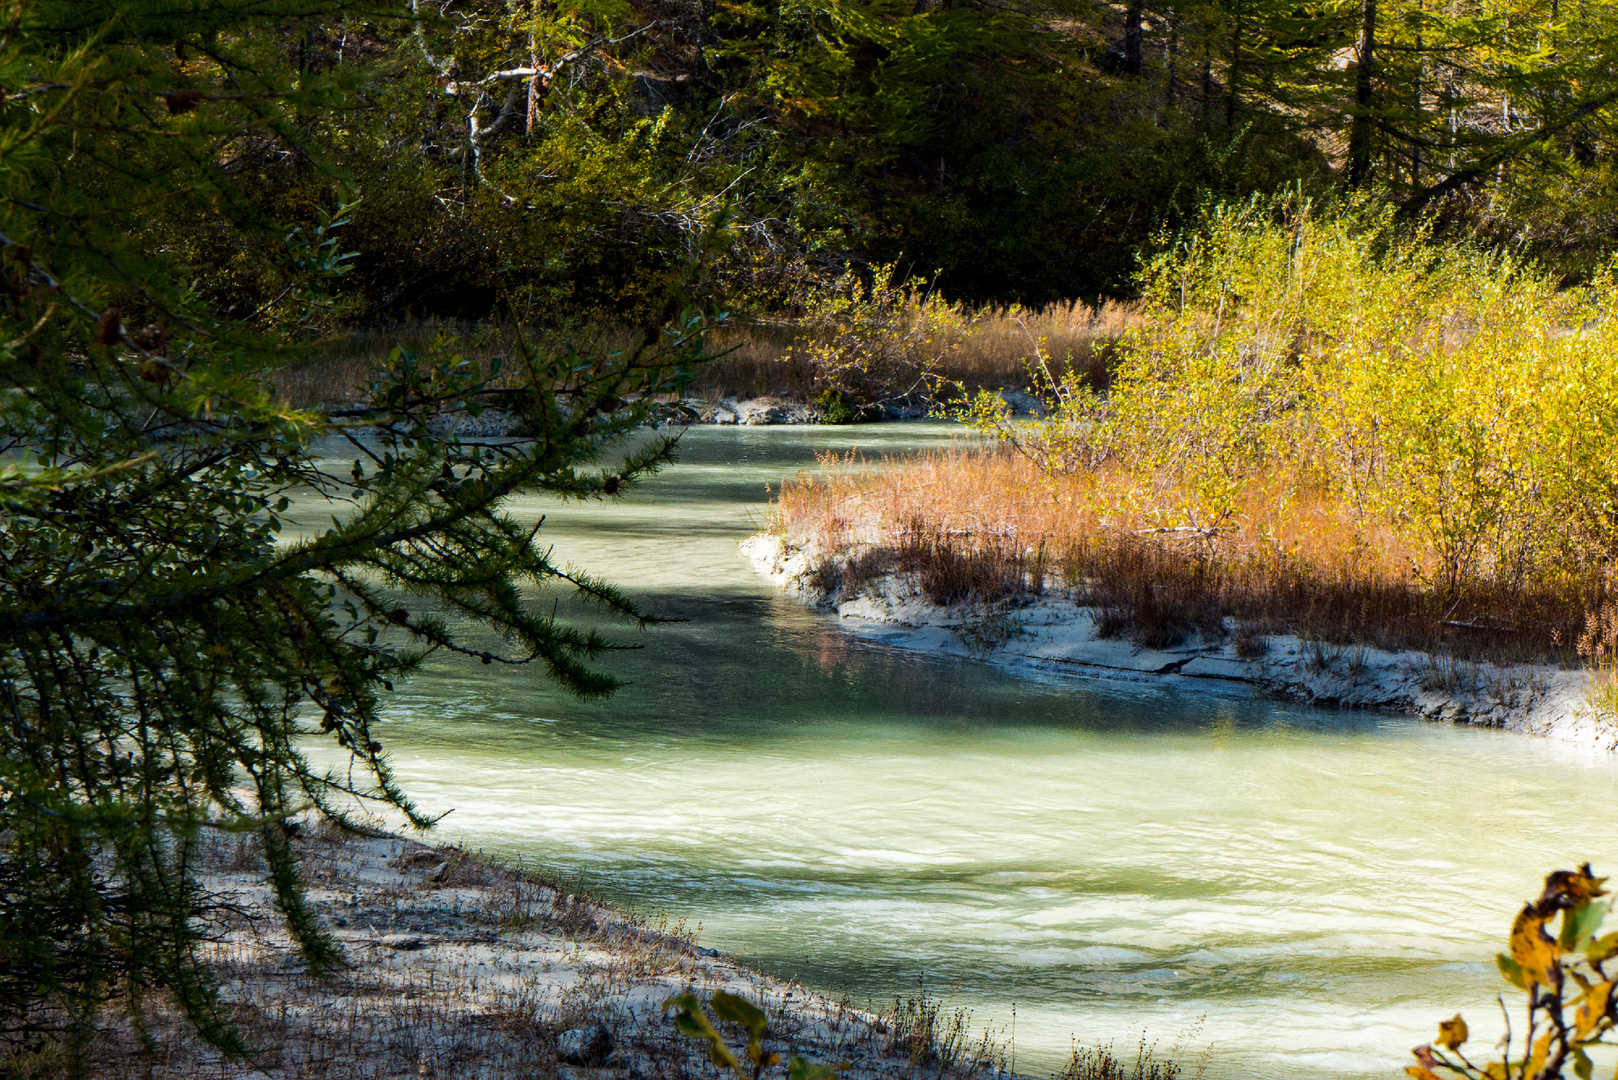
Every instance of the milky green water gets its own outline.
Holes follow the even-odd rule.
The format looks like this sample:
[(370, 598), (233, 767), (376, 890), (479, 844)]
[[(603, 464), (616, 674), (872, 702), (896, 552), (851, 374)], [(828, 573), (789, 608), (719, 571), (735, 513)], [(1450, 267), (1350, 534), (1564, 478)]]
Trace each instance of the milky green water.
[(852, 443), (871, 455), (942, 443), (952, 432), (939, 425), (891, 425), (878, 428), (708, 428), (687, 433), (681, 464), (614, 505), (528, 506), (561, 556), (621, 584), (652, 612), (690, 620), (627, 636), (646, 647), (607, 662), (632, 684), (610, 701), (584, 704), (559, 693), (540, 676), (445, 658), (395, 694), (385, 738), (403, 784), (429, 812), (449, 811), (441, 835), (583, 873), (615, 900), (701, 922), (703, 942), (769, 970), (874, 1001), (925, 986), (973, 1009), (976, 1025), (1012, 1031), (1019, 1068), (1050, 1069), (1066, 1058), (1073, 1038), (1131, 1045), (1143, 1027), (1165, 1047), (1203, 1018), (1182, 1057), (1189, 1076), (1207, 1044), (1209, 1077), (1394, 1076), (1457, 1008), (1488, 1039), (1500, 1031), (1493, 963), (1513, 914), (1549, 869), (1591, 858), (1599, 870), (1618, 866), (1611, 824), (1618, 809), (1618, 762), (1532, 738), (1166, 688), (1050, 678), (866, 644), (774, 592), (735, 552), (767, 507), (766, 485)]

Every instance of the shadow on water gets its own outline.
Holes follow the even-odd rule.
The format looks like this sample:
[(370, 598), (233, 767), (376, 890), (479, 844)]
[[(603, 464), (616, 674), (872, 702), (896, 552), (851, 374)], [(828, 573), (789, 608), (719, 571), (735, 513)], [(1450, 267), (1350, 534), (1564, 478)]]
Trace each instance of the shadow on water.
[(703, 598), (642, 592), (634, 597), (644, 610), (671, 621), (643, 633), (581, 613), (580, 620), (619, 641), (639, 646), (604, 662), (626, 685), (606, 702), (574, 702), (529, 671), (492, 680), (480, 668), (457, 658), (430, 662), (426, 674), (395, 696), (405, 714), (433, 713), (434, 731), (417, 736), (459, 744), (465, 733), (440, 724), (455, 718), (507, 732), (520, 743), (531, 729), (526, 719), (542, 714), (562, 732), (609, 731), (617, 738), (674, 737), (755, 743), (807, 731), (830, 738), (849, 726), (880, 726), (906, 736), (920, 730), (980, 735), (1020, 727), (1047, 727), (1128, 735), (1302, 729), (1354, 738), (1412, 727), (1408, 721), (1346, 711), (1301, 710), (1295, 706), (1207, 692), (1172, 692), (1150, 683), (1083, 682), (1059, 675), (1007, 671), (986, 661), (927, 655), (853, 637), (829, 619), (805, 611), (790, 598), (741, 594)]

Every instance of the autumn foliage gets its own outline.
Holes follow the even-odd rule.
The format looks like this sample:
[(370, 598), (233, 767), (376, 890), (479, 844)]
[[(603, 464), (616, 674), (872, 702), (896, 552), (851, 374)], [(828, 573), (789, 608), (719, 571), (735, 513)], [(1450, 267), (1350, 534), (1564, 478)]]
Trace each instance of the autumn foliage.
[(1235, 618), (1267, 633), (1294, 632), (1345, 642), (1570, 662), (1607, 663), (1598, 617), (1613, 592), (1610, 570), (1618, 548), (1617, 324), (1609, 310), (1618, 285), (1607, 270), (1587, 287), (1565, 288), (1530, 264), (1401, 229), (1385, 212), (1361, 204), (1325, 209), (1299, 200), (1213, 208), (1199, 229), (1175, 240), (1143, 273), (1144, 298), (1121, 333), (1106, 384), (1049, 343), (1030, 342), (1030, 380), (1049, 408), (1040, 420), (1014, 416), (1001, 396), (985, 391), (959, 409), (999, 450), (951, 452), (871, 474), (855, 470), (787, 486), (778, 506), (787, 533), (819, 531), (833, 548), (856, 527), (878, 546), (898, 547), (906, 536), (938, 535), (952, 548), (1040, 563), (1086, 604), (1119, 611), (1145, 637), (1163, 639)]
[(1496, 957), (1503, 979), (1527, 994), (1526, 1025), (1518, 1039), (1509, 1030), (1500, 1045), (1500, 1058), (1479, 1066), (1461, 1049), (1471, 1035), (1461, 1015), (1440, 1023), (1437, 1043), (1414, 1049), (1418, 1063), (1404, 1070), (1416, 1080), (1549, 1080), (1563, 1076), (1568, 1068), (1581, 1080), (1589, 1080), (1594, 1070), (1587, 1049), (1601, 1045), (1618, 1024), (1618, 999), (1614, 998), (1615, 980), (1604, 968), (1618, 952), (1618, 932), (1599, 933), (1612, 902), (1602, 902), (1604, 878), (1595, 877), (1588, 862), (1575, 871), (1556, 871), (1548, 876), (1541, 897), (1525, 906), (1513, 922), (1508, 949)]

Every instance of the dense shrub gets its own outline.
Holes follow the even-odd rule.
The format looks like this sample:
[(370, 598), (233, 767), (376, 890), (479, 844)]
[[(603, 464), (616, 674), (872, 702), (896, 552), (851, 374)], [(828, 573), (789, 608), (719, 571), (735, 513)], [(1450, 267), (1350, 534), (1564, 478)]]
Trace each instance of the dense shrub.
[(1388, 210), (1358, 203), (1331, 213), (1299, 200), (1218, 207), (1144, 268), (1142, 305), (1121, 339), (1110, 388), (1101, 391), (1055, 367), (1034, 371), (1053, 412), (1038, 423), (1015, 422), (1000, 399), (984, 394), (967, 415), (1023, 452), (1073, 508), (1064, 544), (1092, 573), (1146, 538), (1171, 556), (1157, 570), (1159, 583), (1194, 575), (1198, 559), (1263, 580), (1272, 600), (1295, 612), (1338, 594), (1338, 632), (1374, 609), (1386, 622), (1414, 613), (1427, 625), (1464, 625), (1484, 633), (1526, 632), (1537, 648), (1571, 647), (1584, 615), (1605, 603), (1618, 539), (1618, 374), (1609, 360), (1618, 347), (1612, 267), (1577, 288), (1563, 288), (1535, 266), (1471, 246), (1435, 243), (1424, 231), (1399, 229)]

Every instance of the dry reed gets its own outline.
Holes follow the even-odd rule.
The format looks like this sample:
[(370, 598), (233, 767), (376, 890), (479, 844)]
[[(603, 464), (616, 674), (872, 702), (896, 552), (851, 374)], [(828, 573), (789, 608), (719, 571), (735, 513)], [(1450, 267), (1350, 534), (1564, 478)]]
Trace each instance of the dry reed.
[[(1075, 1044), (1070, 1060), (1054, 1075), (1053, 1080), (1175, 1080), (1184, 1069), (1172, 1059), (1156, 1057), (1156, 1042), (1148, 1043), (1144, 1031), (1140, 1037), (1134, 1061), (1118, 1057), (1110, 1043), (1103, 1046), (1088, 1047)], [(1198, 1078), (1204, 1074), (1206, 1066), (1205, 1060), (1196, 1071)]]
[(1248, 484), (1237, 513), (1217, 532), (1165, 527), (1144, 506), (1147, 493), (1155, 504), (1174, 503), (1176, 494), (1160, 477), (1134, 475), (1116, 466), (1054, 477), (1010, 450), (957, 447), (866, 468), (847, 460), (825, 461), (826, 471), (785, 482), (775, 505), (773, 527), (788, 537), (840, 555), (832, 564), (845, 595), (888, 567), (907, 573), (934, 603), (998, 601), (1039, 591), (1042, 581), (1060, 586), (1094, 609), (1099, 633), (1154, 647), (1171, 646), (1195, 634), (1219, 636), (1233, 630), (1245, 655), (1262, 655), (1269, 634), (1286, 632), (1326, 642), (1454, 653), (1471, 657), (1576, 661), (1573, 642), (1602, 597), (1556, 582), (1474, 589), (1458, 598), (1446, 597), (1432, 584), (1435, 556), (1407, 531), (1359, 511), (1345, 500), (1276, 475)]
[[(1111, 302), (1095, 308), (1076, 302), (1035, 310), (1016, 307), (973, 311), (932, 297), (916, 301), (916, 315), (946, 316), (956, 330), (939, 341), (937, 351), (927, 359), (933, 384), (971, 391), (1023, 387), (1028, 381), (1024, 366), (1042, 356), (1055, 366), (1071, 365), (1094, 385), (1105, 386), (1116, 341), (1133, 319), (1133, 307)], [(632, 349), (644, 332), (631, 327), (595, 327), (572, 331), (518, 329), (508, 324), (431, 321), (344, 331), (307, 348), (270, 376), (272, 383), (291, 406), (307, 407), (351, 401), (395, 345), (421, 354), (442, 347), (479, 360), (506, 355), (524, 346), (542, 351), (574, 348), (585, 354)], [(714, 328), (707, 343), (714, 359), (697, 367), (690, 395), (705, 400), (771, 397), (803, 401), (813, 397), (819, 374), (805, 345), (819, 334), (799, 319), (740, 319)]]
[[(1076, 301), (1033, 310), (1020, 307), (974, 310), (929, 296), (912, 302), (909, 315), (943, 327), (930, 336), (931, 351), (920, 359), (936, 391), (1021, 388), (1028, 384), (1027, 366), (1043, 357), (1049, 365), (1081, 373), (1093, 386), (1106, 387), (1117, 340), (1134, 318), (1134, 307), (1110, 301), (1095, 308)], [(809, 345), (825, 338), (825, 331), (798, 321), (778, 320), (740, 324), (717, 331), (710, 340), (717, 358), (699, 368), (692, 393), (706, 399), (773, 396), (804, 400), (814, 397), (819, 376)]]

